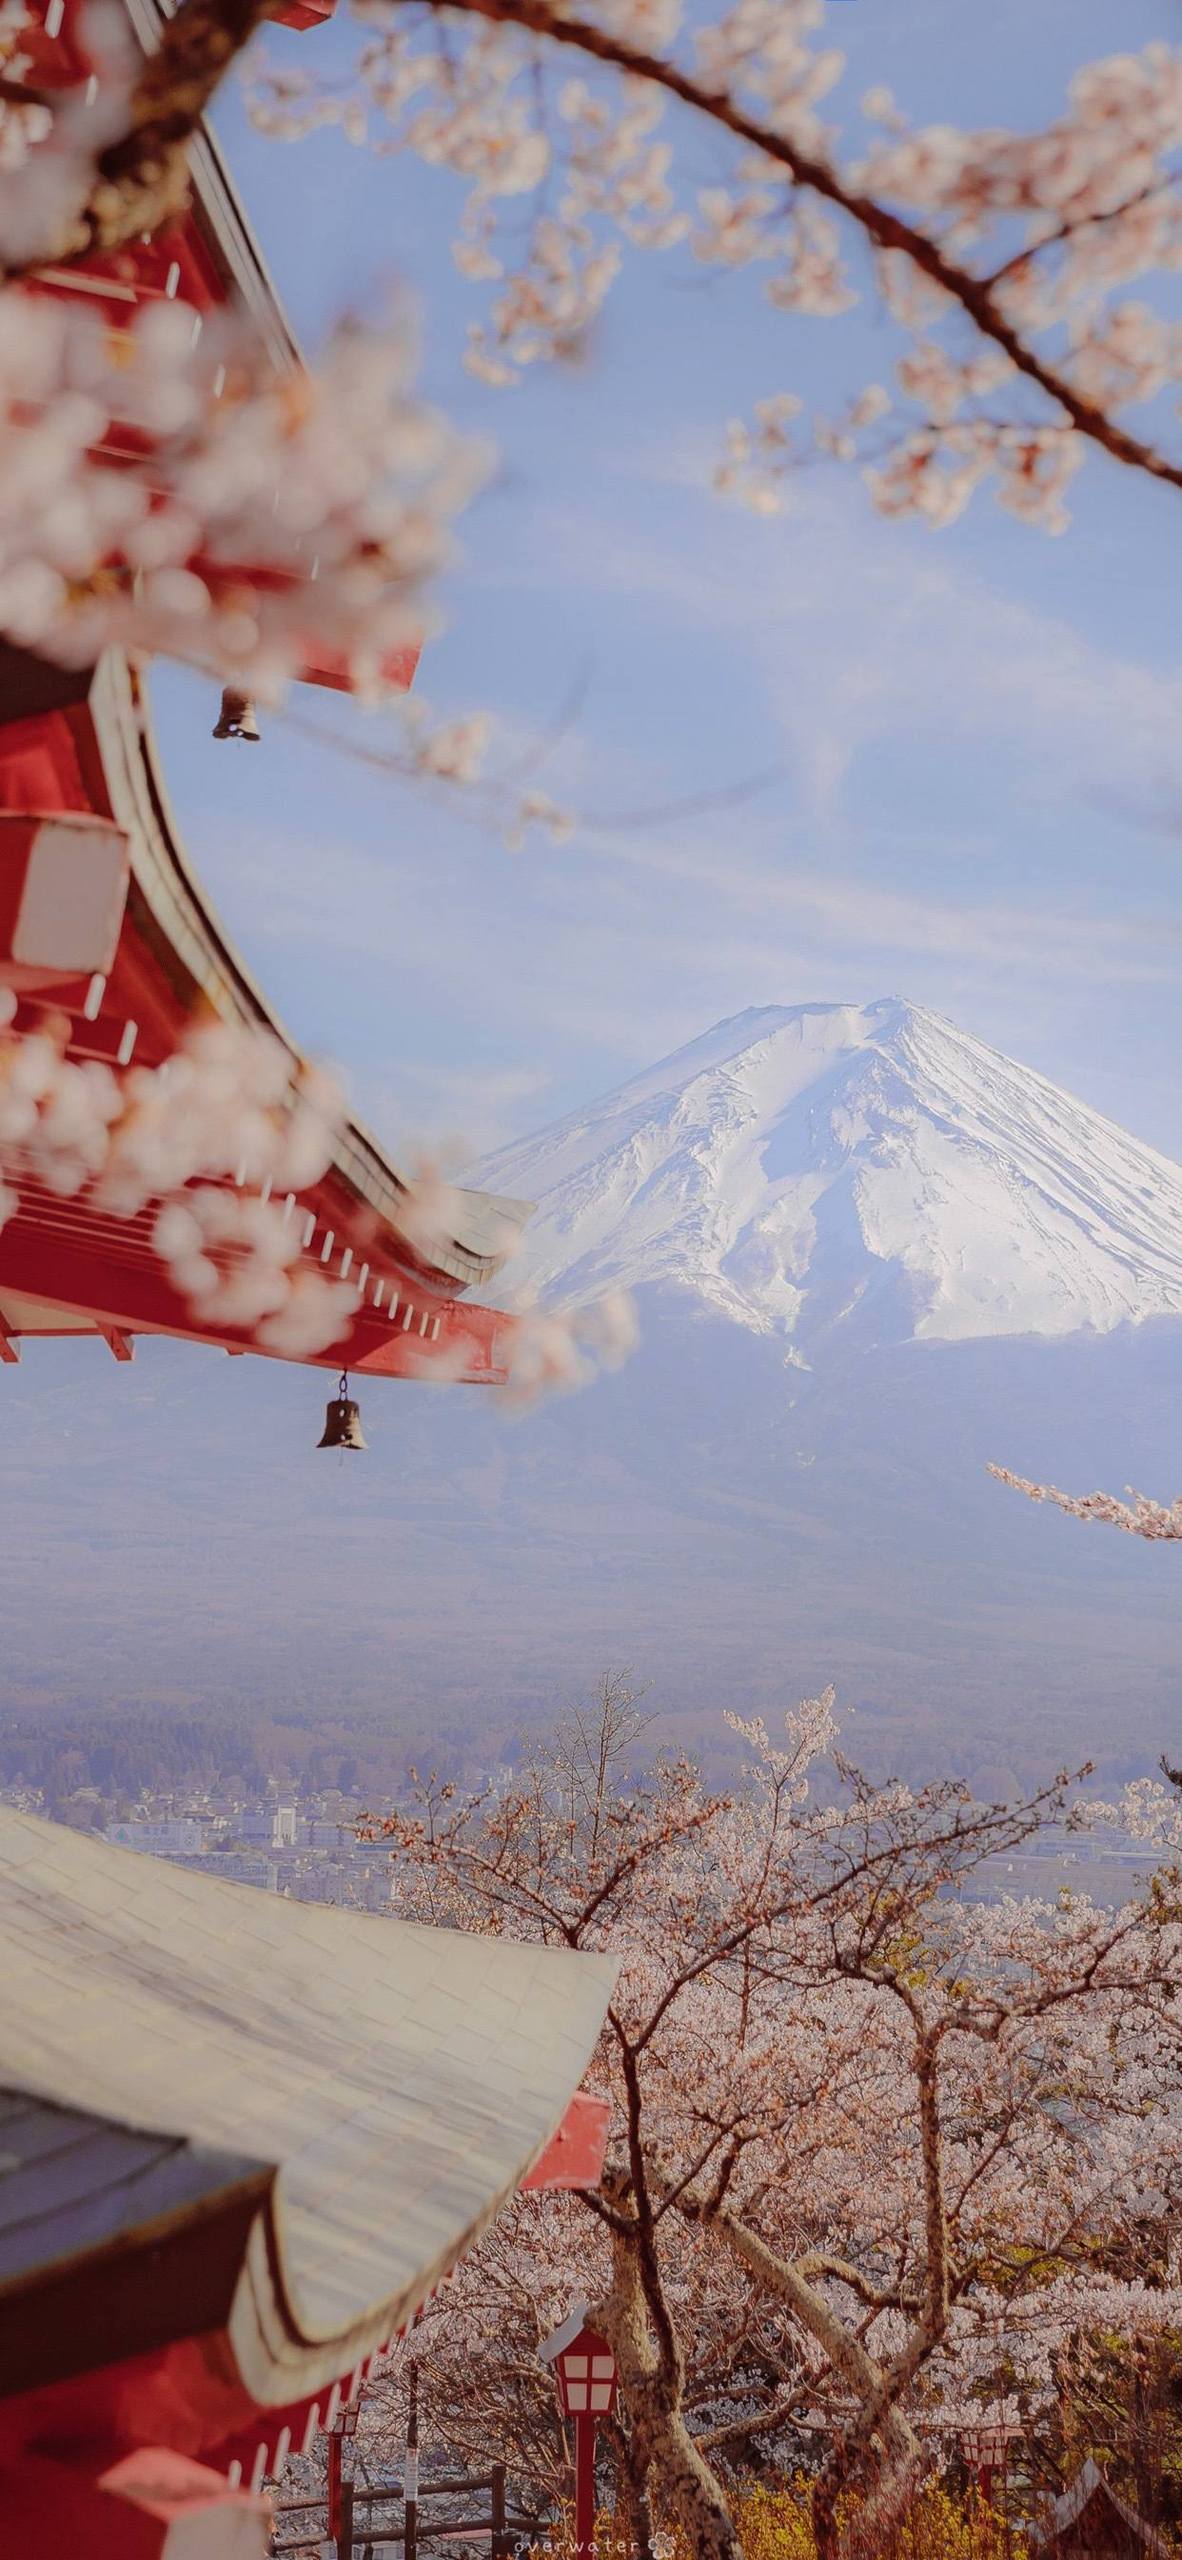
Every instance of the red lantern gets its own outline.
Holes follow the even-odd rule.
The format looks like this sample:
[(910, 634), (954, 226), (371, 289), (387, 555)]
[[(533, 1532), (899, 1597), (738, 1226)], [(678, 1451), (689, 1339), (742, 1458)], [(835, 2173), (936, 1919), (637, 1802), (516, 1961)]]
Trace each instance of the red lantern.
[(539, 2350), (541, 2360), (554, 2368), (562, 2415), (574, 2420), (576, 2488), (575, 2560), (593, 2560), (595, 2509), (595, 2430), (597, 2422), (614, 2412), (618, 2388), (617, 2368), (609, 2342), (586, 2323), (585, 2306), (579, 2304)]
[(575, 2338), (554, 2361), (561, 2405), (565, 2416), (607, 2416), (614, 2410), (618, 2387), (615, 2363), (609, 2345), (595, 2332), (582, 2324)]
[(975, 2475), (980, 2496), (988, 2503), (992, 2496), (994, 2473), (1000, 2471), (1004, 2482), (1008, 2464), (1010, 2444), (1022, 2433), (1020, 2422), (1002, 2412), (984, 2416), (980, 2422), (961, 2428), (961, 2452), (967, 2469)]

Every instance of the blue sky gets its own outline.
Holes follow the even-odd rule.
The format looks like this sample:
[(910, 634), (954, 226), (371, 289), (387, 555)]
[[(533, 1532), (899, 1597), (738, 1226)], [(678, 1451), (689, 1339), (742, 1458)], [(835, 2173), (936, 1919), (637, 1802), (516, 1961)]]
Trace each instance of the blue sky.
[[(792, 387), (833, 405), (885, 363), (874, 304), (835, 324), (773, 313), (753, 277), (719, 276), (680, 256), (636, 260), (611, 299), (589, 364), (575, 375), (540, 369), (515, 393), (491, 393), (461, 370), (463, 331), (481, 303), (448, 254), (459, 190), (442, 174), (356, 150), (332, 133), (292, 148), (253, 135), (235, 94), (219, 118), (233, 167), (296, 325), (310, 346), (343, 300), (365, 303), (397, 277), (419, 300), (430, 391), (465, 425), (498, 441), (499, 471), (467, 519), (443, 635), (429, 647), (419, 682), (434, 708), (493, 710), (511, 753), (551, 732), (574, 694), (584, 697), (538, 778), (586, 816), (573, 845), (509, 851), (472, 817), (332, 755), (296, 723), (382, 740), (383, 724), (306, 690), (257, 753), (212, 745), (205, 688), (168, 672), (154, 686), (173, 790), (188, 842), (228, 921), (298, 1035), (345, 1063), (357, 1102), (394, 1148), (456, 1133), (475, 1151), (550, 1118), (745, 1004), (904, 993), (936, 1005), (1172, 1153), (1182, 1153), (1174, 1064), (1182, 980), (1179, 849), (1168, 812), (1182, 806), (1175, 498), (1099, 461), (1075, 482), (1073, 530), (1058, 541), (1023, 529), (986, 498), (942, 534), (880, 522), (852, 478), (823, 466), (799, 479), (787, 515), (772, 523), (721, 503), (707, 485), (724, 420), (767, 392)], [(885, 76), (917, 118), (1030, 123), (1054, 113), (1077, 63), (1161, 33), (1160, 11), (1141, 0), (992, 0), (832, 0), (828, 31), (851, 56), (843, 100)], [(350, 28), (267, 37), (274, 58), (335, 66), (358, 40)], [(749, 799), (693, 817), (635, 826), (629, 816), (771, 775)], [(690, 141), (703, 184), (726, 174), (725, 146), (705, 132)]]
[[(419, 297), (431, 394), (501, 449), (500, 472), (472, 513), (421, 686), (440, 712), (491, 708), (515, 753), (584, 697), (540, 778), (591, 818), (569, 846), (512, 853), (470, 817), (336, 756), (306, 735), (306, 723), (379, 743), (386, 732), (333, 697), (303, 691), (257, 750), (214, 745), (210, 688), (167, 670), (153, 684), (171, 789), (191, 854), (247, 957), (296, 1035), (346, 1067), (357, 1102), (396, 1154), (454, 1132), (475, 1152), (549, 1120), (746, 1005), (910, 994), (1051, 1076), (1143, 1137), (1182, 1157), (1176, 1066), (1182, 999), (1178, 561), (1181, 500), (1097, 462), (1075, 482), (1073, 531), (1059, 542), (1022, 530), (987, 500), (942, 535), (882, 524), (848, 476), (810, 472), (781, 522), (725, 508), (707, 485), (725, 418), (786, 387), (831, 404), (883, 368), (882, 330), (871, 306), (843, 323), (792, 321), (768, 309), (756, 278), (715, 278), (686, 260), (636, 261), (610, 301), (590, 364), (497, 396), (462, 372), (463, 331), (481, 304), (449, 258), (458, 193), (440, 173), (354, 151), (332, 134), (293, 149), (254, 136), (233, 93), (219, 115), (232, 164), (298, 329), (310, 348), (338, 308), (402, 279)], [(128, 1370), (91, 1344), (32, 1345), (6, 1379), (7, 1685), (94, 1695), (348, 1696), (359, 1666), (378, 1695), (428, 1590), (449, 1574), (462, 1613), (470, 1563), (443, 1499), (467, 1500), (441, 1398), (437, 1441), (410, 1396), (366, 1397), (371, 1456), (354, 1477), (314, 1453), (324, 1380), (292, 1369), (148, 1342)], [(1160, 0), (833, 0), (830, 32), (851, 51), (849, 95), (885, 77), (916, 116), (1021, 123), (1053, 115), (1076, 63), (1160, 33)], [(627, 815), (774, 774), (759, 794), (697, 818), (637, 827)], [(1160, 1551), (1113, 1540), (1104, 1569), (1140, 1620)], [(276, 56), (332, 64), (357, 39), (349, 28), (268, 39)], [(563, 1683), (618, 1655), (609, 1572), (601, 1619)], [(440, 1605), (425, 1698), (454, 1677), (450, 1606)], [(726, 175), (726, 151), (705, 133), (691, 144), (703, 184)], [(508, 1540), (496, 1605), (520, 1613)], [(787, 1648), (784, 1693), (807, 1675)], [(1063, 1634), (1048, 1602), (1048, 1655)]]

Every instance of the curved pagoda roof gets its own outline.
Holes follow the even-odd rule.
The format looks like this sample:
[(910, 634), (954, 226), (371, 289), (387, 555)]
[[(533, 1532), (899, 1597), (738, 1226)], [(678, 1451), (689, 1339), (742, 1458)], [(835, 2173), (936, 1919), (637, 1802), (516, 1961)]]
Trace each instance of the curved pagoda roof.
[[(194, 2337), (221, 2340), (252, 2410), (286, 2411), (354, 2371), (405, 2325), (547, 2148), (591, 2057), (616, 1974), (616, 1961), (307, 1904), (220, 1880), (0, 1807), (0, 2401)], [(247, 2421), (233, 2390), (203, 2422), (206, 2440), (232, 2441)]]

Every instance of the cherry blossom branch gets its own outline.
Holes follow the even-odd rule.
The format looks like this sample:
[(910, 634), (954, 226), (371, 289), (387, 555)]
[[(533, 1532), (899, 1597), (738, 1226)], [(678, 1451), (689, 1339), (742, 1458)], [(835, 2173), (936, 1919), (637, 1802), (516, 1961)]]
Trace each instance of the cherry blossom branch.
[(854, 2293), (866, 2309), (873, 2314), (903, 2308), (914, 2311), (915, 2303), (897, 2286), (884, 2290), (873, 2285), (854, 2264), (830, 2252), (810, 2252), (798, 2261), (801, 2273), (809, 2279), (823, 2276), (834, 2280)]
[[(981, 335), (1063, 413), (1077, 433), (1121, 463), (1182, 490), (1182, 466), (1128, 430), (1031, 346), (997, 302), (993, 280), (976, 276), (931, 236), (846, 179), (834, 165), (781, 130), (747, 113), (727, 91), (708, 86), (675, 62), (632, 42), (611, 27), (564, 14), (548, 0), (427, 0), (433, 14), (461, 15), (517, 27), (663, 91), (784, 169), (795, 186), (806, 189), (852, 221), (878, 253), (901, 255), (921, 277), (960, 307)], [(421, 10), (422, 0), (390, 0), (392, 8)]]
[(913, 2430), (891, 2401), (885, 2370), (856, 2338), (801, 2267), (776, 2251), (736, 2213), (726, 2207), (709, 2214), (692, 2196), (683, 2198), (680, 2209), (687, 2220), (706, 2219), (726, 2248), (741, 2263), (758, 2288), (783, 2304), (820, 2346), (835, 2371), (863, 2403), (883, 2401), (879, 2418), (884, 2438), (894, 2455), (921, 2469), (922, 2451)]
[(988, 1473), (1034, 1502), (1050, 1502), (1071, 1517), (1100, 1522), (1147, 1540), (1182, 1541), (1182, 1496), (1167, 1506), (1133, 1491), (1127, 1503), (1102, 1491), (1075, 1497), (1057, 1488), (1028, 1480), (999, 1465), (989, 1464)]
[(50, 96), (6, 79), (2, 98), (8, 113), (36, 110), (46, 125), (10, 176), (30, 198), (30, 218), (0, 221), (0, 278), (12, 281), (47, 263), (66, 265), (117, 249), (174, 221), (188, 202), (188, 151), (221, 80), (264, 17), (265, 0), (181, 0), (174, 14), (164, 17), (157, 46), (137, 71), (130, 53), (119, 63), (96, 60), (94, 81)]

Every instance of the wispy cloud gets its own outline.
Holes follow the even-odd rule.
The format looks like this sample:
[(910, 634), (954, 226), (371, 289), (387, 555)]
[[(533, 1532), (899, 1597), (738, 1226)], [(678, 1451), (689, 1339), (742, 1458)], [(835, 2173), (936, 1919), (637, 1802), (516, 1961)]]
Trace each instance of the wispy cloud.
[(440, 1156), (449, 1168), (458, 1168), (494, 1151), (526, 1123), (542, 1118), (552, 1078), (546, 1066), (499, 1068), (476, 1064), (459, 1067), (408, 1061), (393, 1082), (380, 1078), (365, 1083), (363, 1109), (377, 1127), (413, 1132), (416, 1145), (426, 1154)]
[(686, 545), (680, 508), (669, 513), (668, 538), (639, 508), (611, 536), (598, 509), (545, 511), (518, 556), (515, 574), (526, 582), (561, 576), (582, 589), (628, 597), (643, 616), (704, 632), (733, 663), (735, 654), (761, 685), (769, 713), (794, 754), (812, 815), (830, 813), (842, 781), (863, 749), (882, 740), (1001, 745), (1021, 754), (1027, 774), (1070, 795), (1120, 781), (1182, 781), (1182, 737), (1176, 715), (1182, 667), (1157, 667), (1092, 641), (1060, 616), (1003, 591), (961, 554), (939, 550), (937, 536), (877, 522), (855, 488), (815, 479), (802, 484), (782, 519), (756, 520), (703, 499), (699, 540)]

